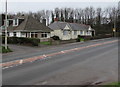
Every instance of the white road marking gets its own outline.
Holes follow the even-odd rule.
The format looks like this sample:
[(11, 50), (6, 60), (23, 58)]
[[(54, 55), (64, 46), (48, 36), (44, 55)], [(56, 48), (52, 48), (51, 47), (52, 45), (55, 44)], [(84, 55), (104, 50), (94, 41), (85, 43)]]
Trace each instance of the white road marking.
[(6, 69), (10, 67), (5, 67), (1, 69)]
[(42, 56), (46, 57), (48, 56), (44, 55)]
[(63, 51), (61, 51), (61, 53), (66, 53)]
[(23, 62), (23, 60), (19, 60), (21, 61), (18, 63), (22, 64)]

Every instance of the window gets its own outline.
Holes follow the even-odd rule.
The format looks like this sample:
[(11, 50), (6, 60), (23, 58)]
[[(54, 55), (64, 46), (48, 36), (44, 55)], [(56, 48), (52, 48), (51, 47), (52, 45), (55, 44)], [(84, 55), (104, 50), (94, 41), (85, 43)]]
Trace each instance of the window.
[(21, 32), (21, 37), (27, 37), (26, 32)]
[(63, 33), (63, 35), (68, 35), (69, 33), (69, 31), (68, 30), (64, 30)]
[(31, 32), (31, 38), (34, 38), (34, 34), (35, 33)]
[(35, 34), (35, 38), (38, 38), (38, 34), (36, 32)]
[(74, 31), (74, 35), (77, 35), (77, 31)]
[(14, 37), (16, 37), (16, 32), (13, 32)]
[(47, 33), (41, 33), (41, 37), (43, 38), (47, 37)]
[(83, 34), (83, 32), (84, 31), (80, 30), (80, 34)]
[(86, 32), (88, 36), (89, 32), (89, 31)]
[(91, 33), (92, 32), (88, 31), (88, 35), (91, 35)]
[(14, 19), (13, 26), (18, 26), (18, 19)]
[(17, 25), (17, 19), (15, 19), (15, 25)]
[(21, 32), (21, 36), (22, 34), (23, 36), (27, 34), (23, 32)]
[(11, 19), (9, 19), (9, 21), (8, 25), (11, 26), (9, 25), (13, 24), (13, 20)]
[(7, 32), (7, 36), (9, 36), (9, 32)]
[(19, 19), (18, 24), (20, 25), (24, 20), (25, 19)]

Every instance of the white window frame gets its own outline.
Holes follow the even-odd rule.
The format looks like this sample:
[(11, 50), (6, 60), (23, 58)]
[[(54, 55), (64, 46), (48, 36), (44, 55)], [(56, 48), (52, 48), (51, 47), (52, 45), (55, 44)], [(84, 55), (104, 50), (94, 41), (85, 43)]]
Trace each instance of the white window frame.
[(63, 35), (67, 35), (71, 32), (68, 30), (64, 30), (63, 33)]
[(14, 19), (13, 22), (13, 26), (18, 26), (18, 19)]
[[(41, 38), (47, 38), (48, 37), (48, 33), (46, 32), (42, 32), (41, 34)], [(43, 37), (42, 35), (43, 33)]]

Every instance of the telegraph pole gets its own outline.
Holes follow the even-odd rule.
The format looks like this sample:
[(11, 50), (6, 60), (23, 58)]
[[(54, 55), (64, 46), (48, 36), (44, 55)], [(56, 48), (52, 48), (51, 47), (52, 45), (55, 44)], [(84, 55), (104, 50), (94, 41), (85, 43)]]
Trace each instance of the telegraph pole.
[(4, 5), (6, 5), (5, 12), (5, 49), (7, 49), (7, 0), (6, 0), (6, 4)]
[[(120, 23), (120, 0), (118, 3), (118, 23)], [(120, 38), (120, 25), (116, 25), (118, 26), (118, 35)]]
[(117, 36), (116, 31), (116, 24), (117, 14), (115, 9), (114, 17), (114, 21), (113, 32), (115, 38)]
[(116, 13), (114, 16), (114, 26), (113, 30), (114, 34), (114, 37), (116, 37)]

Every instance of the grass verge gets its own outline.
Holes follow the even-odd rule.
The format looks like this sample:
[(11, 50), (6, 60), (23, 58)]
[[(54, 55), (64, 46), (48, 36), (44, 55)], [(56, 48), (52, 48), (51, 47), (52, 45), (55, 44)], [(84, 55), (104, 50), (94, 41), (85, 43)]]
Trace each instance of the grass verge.
[(105, 87), (120, 87), (120, 82), (115, 82), (102, 86)]
[(52, 44), (48, 41), (43, 41), (45, 42), (40, 42), (40, 44), (45, 45), (50, 45)]

